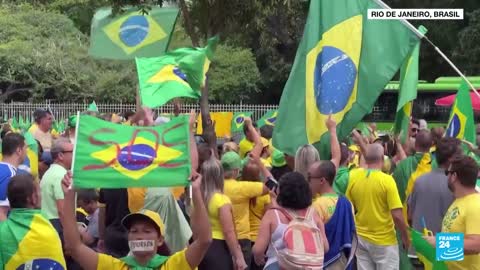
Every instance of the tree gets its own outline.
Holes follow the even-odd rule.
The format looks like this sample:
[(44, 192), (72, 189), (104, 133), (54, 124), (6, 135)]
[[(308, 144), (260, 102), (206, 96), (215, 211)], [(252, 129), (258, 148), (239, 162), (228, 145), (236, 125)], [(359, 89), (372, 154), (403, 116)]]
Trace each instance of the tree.
[(35, 9), (27, 5), (21, 6), (1, 6), (0, 11), (0, 39), (2, 43), (0, 47), (0, 87), (1, 91), (0, 100), (5, 101), (13, 100), (22, 101), (28, 100), (37, 101), (48, 99), (53, 99), (60, 102), (67, 101), (72, 102), (95, 98), (99, 101), (124, 102), (130, 102), (134, 101), (136, 80), (134, 65), (130, 63), (97, 61), (90, 58), (87, 53), (87, 37), (77, 30), (70, 19), (63, 15)]
[(248, 49), (228, 46), (227, 44), (218, 46), (212, 66), (209, 72), (209, 82), (210, 94), (209, 99), (216, 102), (231, 103), (249, 102), (254, 103), (255, 101), (252, 97), (252, 95), (259, 92), (258, 85), (260, 75), (252, 52)]
[(462, 70), (468, 75), (476, 75), (480, 74), (480, 9), (478, 9), (468, 15), (469, 20), (469, 25), (461, 31), (458, 36), (458, 44), (453, 53), (455, 59), (462, 63)]

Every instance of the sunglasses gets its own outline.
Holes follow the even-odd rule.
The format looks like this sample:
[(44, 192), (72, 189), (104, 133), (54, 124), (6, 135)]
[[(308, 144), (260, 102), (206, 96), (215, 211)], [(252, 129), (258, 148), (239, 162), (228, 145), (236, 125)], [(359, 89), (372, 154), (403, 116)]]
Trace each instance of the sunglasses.
[(455, 171), (450, 170), (446, 169), (448, 170), (445, 170), (445, 175), (448, 176), (451, 174), (455, 173)]
[(412, 127), (411, 132), (417, 132), (420, 130), (416, 128), (413, 128)]

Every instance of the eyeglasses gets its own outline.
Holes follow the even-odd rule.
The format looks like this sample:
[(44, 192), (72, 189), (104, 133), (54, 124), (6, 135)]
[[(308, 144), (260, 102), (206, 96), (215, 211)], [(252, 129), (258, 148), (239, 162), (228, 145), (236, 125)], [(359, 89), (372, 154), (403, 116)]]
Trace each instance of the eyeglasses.
[(450, 170), (446, 169), (448, 170), (445, 170), (445, 175), (448, 176), (451, 174), (455, 173), (455, 171)]
[(417, 132), (420, 130), (417, 128), (411, 128), (411, 132)]
[(311, 180), (312, 179), (320, 179), (324, 177), (322, 176), (315, 176), (307, 175), (307, 179), (309, 183)]

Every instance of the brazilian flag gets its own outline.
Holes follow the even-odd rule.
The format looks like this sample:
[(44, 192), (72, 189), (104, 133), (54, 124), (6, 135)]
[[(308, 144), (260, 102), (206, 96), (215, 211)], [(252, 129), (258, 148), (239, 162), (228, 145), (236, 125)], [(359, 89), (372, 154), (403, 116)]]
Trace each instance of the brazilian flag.
[(182, 97), (199, 98), (201, 88), (205, 86), (206, 76), (219, 38), (214, 37), (208, 41), (208, 45), (204, 48), (181, 48), (168, 53), (160, 57), (144, 58), (136, 58), (137, 72), (138, 73), (140, 98), (143, 105), (153, 108), (163, 105), (170, 100), (177, 97)]
[(164, 8), (154, 7), (146, 14), (142, 14), (137, 8), (131, 8), (116, 16), (112, 16), (112, 8), (103, 8), (98, 10), (93, 18), (91, 28), (91, 42), (89, 50), (89, 54), (96, 58), (115, 59), (133, 59), (136, 57), (154, 57), (164, 54), (168, 47), (173, 29), (175, 25), (178, 14), (178, 8)]
[[(400, 72), (400, 79), (399, 98), (397, 106), (397, 112), (395, 120), (394, 131), (395, 135), (401, 134), (401, 139), (402, 143), (405, 143), (408, 136), (408, 130), (413, 107), (413, 100), (415, 100), (417, 96), (418, 75), (419, 61), (420, 43), (418, 43), (409, 54), (402, 66)], [(424, 34), (428, 31), (426, 28), (420, 25), (419, 31)]]
[(267, 125), (271, 126), (275, 126), (276, 120), (277, 120), (278, 110), (269, 110), (257, 121), (258, 127), (261, 127)]
[(436, 252), (435, 247), (432, 247), (423, 237), (421, 233), (410, 228), (409, 230), (411, 239), (412, 246), (413, 246), (419, 259), (424, 265), (424, 270), (446, 270), (448, 269), (446, 265), (443, 261), (436, 261)]
[(74, 166), (73, 170), (75, 186), (79, 188), (114, 188), (137, 187), (159, 187), (186, 186), (191, 172), (190, 147), (190, 131), (188, 121), (188, 116), (179, 116), (174, 118), (169, 122), (158, 126), (146, 127), (119, 125), (87, 115), (80, 115), (74, 153)]
[(253, 112), (236, 112), (233, 117), (232, 119), (231, 128), (231, 132), (234, 133), (238, 132), (243, 131), (243, 127), (245, 122), (245, 118), (250, 117), (252, 116)]
[(39, 269), (66, 270), (66, 265), (62, 249), (62, 245), (58, 234), (48, 219), (44, 217), (39, 209), (12, 209), (7, 220), (0, 223), (0, 235), (2, 235), (0, 249), (0, 269)]
[(25, 138), (25, 142), (27, 145), (27, 156), (23, 163), (19, 166), (19, 171), (23, 171), (31, 174), (34, 178), (38, 178), (38, 174), (39, 158), (38, 159), (39, 152), (38, 143), (30, 132), (26, 132), (22, 134)]
[(476, 143), (476, 129), (475, 127), (473, 110), (470, 95), (470, 89), (467, 83), (463, 81), (456, 96), (456, 98), (451, 111), (447, 129), (445, 136), (457, 138), (461, 140), (465, 140), (475, 145)]
[(371, 109), (384, 87), (396, 73), (413, 47), (419, 42), (419, 38), (401, 22), (397, 20), (368, 20), (368, 9), (376, 9), (383, 8), (371, 0), (319, 0), (310, 2), (310, 8), (302, 40), (299, 46), (294, 64), (281, 98), (277, 121), (274, 130), (273, 143), (276, 148), (290, 155), (294, 155), (298, 147), (305, 144), (312, 144), (321, 150), (322, 159), (327, 159), (330, 153), (328, 133), (325, 123), (330, 113), (338, 124), (337, 130), (340, 140), (344, 139)]

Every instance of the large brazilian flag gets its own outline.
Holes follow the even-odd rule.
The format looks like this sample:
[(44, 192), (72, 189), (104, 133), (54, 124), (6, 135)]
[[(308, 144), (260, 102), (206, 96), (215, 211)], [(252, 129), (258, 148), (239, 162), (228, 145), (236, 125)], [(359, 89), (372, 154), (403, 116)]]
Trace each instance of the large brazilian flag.
[(369, 20), (366, 15), (369, 8), (382, 8), (372, 0), (319, 0), (310, 2), (310, 9), (302, 40), (298, 49), (293, 67), (282, 96), (274, 133), (273, 141), (274, 147), (292, 156), (300, 145), (312, 144), (321, 150), (322, 159), (327, 158), (330, 152), (328, 146), (329, 139), (325, 121), (330, 113), (338, 124), (337, 131), (340, 139), (347, 137), (352, 130), (371, 109), (384, 87), (396, 73), (410, 51), (420, 41), (416, 35), (398, 20)]
[(65, 270), (66, 266), (62, 249), (62, 245), (57, 232), (51, 224), (49, 220), (44, 217), (39, 209), (12, 209), (8, 219), (0, 224), (1, 245), (0, 246), (0, 269), (10, 270), (11, 269), (40, 269)]
[(190, 147), (190, 133), (188, 121), (188, 116), (179, 116), (172, 119), (168, 123), (152, 127), (130, 126), (116, 124), (87, 115), (80, 115), (75, 147), (73, 172), (75, 176), (74, 183), (77, 188), (114, 188), (137, 187), (159, 187), (186, 186), (191, 172)]
[(103, 8), (98, 10), (92, 19), (91, 32), (91, 42), (89, 52), (93, 57), (111, 59), (133, 59), (136, 57), (153, 57), (163, 55), (169, 46), (170, 39), (178, 14), (178, 8), (164, 8), (154, 7), (146, 14), (142, 14), (137, 8), (131, 8), (116, 16), (112, 16), (112, 8)]

